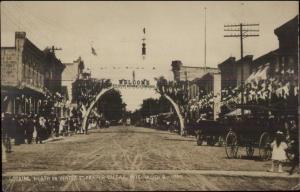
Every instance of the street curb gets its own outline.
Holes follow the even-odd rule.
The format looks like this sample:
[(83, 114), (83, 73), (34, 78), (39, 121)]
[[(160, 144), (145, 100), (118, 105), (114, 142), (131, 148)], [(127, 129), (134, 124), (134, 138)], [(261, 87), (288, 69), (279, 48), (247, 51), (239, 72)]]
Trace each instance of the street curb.
[(42, 141), (45, 143), (58, 141), (63, 140), (66, 138), (64, 137), (56, 137), (58, 138), (53, 138)]
[(76, 170), (74, 171), (38, 171), (16, 172), (7, 172), (2, 175), (3, 177), (26, 176), (47, 176), (70, 175), (102, 175), (133, 174), (162, 174), (171, 175), (176, 174), (181, 175), (190, 174), (194, 174), (210, 176), (240, 177), (244, 177), (275, 178), (281, 178), (300, 179), (300, 175), (296, 174), (290, 175), (287, 173), (274, 173), (258, 171), (228, 171), (206, 170)]

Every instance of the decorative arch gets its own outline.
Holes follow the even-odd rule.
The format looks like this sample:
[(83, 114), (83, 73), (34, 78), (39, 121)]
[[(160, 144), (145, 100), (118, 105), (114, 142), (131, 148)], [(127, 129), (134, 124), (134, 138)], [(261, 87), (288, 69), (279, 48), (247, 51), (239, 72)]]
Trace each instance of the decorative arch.
[[(89, 106), (84, 115), (82, 126), (82, 127), (85, 131), (86, 135), (87, 133), (87, 123), (88, 117), (90, 114), (93, 108), (97, 102), (101, 99), (104, 94), (115, 88), (111, 87), (109, 88), (105, 88), (100, 91), (100, 92)], [(184, 133), (184, 119), (181, 114), (178, 106), (174, 101), (174, 100), (167, 95), (166, 94), (162, 94), (162, 96), (166, 98), (172, 105), (175, 110), (177, 117), (178, 115), (180, 127), (181, 133), (182, 136)]]
[(84, 115), (82, 126), (83, 130), (85, 130), (86, 135), (87, 133), (87, 123), (88, 117), (91, 112), (91, 111), (100, 98), (106, 93), (115, 88), (111, 87), (110, 88), (106, 88), (102, 89), (98, 95), (97, 95), (95, 100), (93, 100), (91, 104), (89, 106)]
[(176, 113), (179, 119), (180, 126), (181, 132), (180, 131), (181, 135), (184, 135), (184, 128), (185, 130), (184, 123), (184, 119), (181, 114), (180, 111), (179, 107), (178, 106), (174, 101), (172, 98), (165, 94), (161, 95), (164, 96), (172, 105), (175, 110)]

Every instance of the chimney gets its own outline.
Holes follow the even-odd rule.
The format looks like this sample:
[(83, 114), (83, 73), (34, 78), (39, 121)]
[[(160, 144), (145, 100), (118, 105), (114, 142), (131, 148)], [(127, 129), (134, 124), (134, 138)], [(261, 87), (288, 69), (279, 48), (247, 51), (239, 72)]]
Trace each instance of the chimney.
[(180, 70), (182, 66), (182, 62), (179, 60), (176, 60), (172, 61), (172, 65), (171, 63), (173, 73), (174, 75), (174, 80), (176, 81), (180, 81)]
[(15, 32), (15, 46), (18, 51), (19, 51), (21, 47), (23, 47), (25, 40), (26, 36), (26, 32)]
[(23, 38), (23, 40), (26, 36), (26, 32), (15, 32), (15, 37), (16, 39), (21, 38)]

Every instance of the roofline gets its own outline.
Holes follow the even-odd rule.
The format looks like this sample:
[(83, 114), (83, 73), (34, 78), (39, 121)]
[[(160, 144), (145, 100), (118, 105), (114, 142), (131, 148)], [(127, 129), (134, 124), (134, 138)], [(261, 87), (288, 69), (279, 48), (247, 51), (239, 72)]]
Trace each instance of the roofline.
[(277, 53), (278, 50), (279, 52), (279, 48), (274, 50), (259, 56), (259, 57), (256, 58), (252, 61), (254, 62), (269, 54), (276, 53)]
[(16, 47), (9, 47), (3, 46), (5, 47), (1, 47), (1, 49), (16, 49)]
[(229, 64), (227, 63), (231, 62), (231, 59), (234, 64), (236, 62), (236, 58), (231, 56), (229, 57), (222, 62), (218, 64), (218, 67), (222, 65)]
[(209, 69), (217, 69), (219, 68), (209, 67), (203, 67), (189, 66), (182, 66), (180, 67), (191, 68), (197, 68), (206, 69), (204, 68)]
[[(274, 33), (277, 35), (280, 30), (286, 25), (294, 21), (294, 20), (298, 20), (297, 21), (299, 20), (297, 18), (299, 17), (298, 13), (296, 16), (291, 19), (290, 19), (283, 24), (278, 27), (274, 29)], [(298, 21), (298, 25), (299, 25), (299, 23)]]

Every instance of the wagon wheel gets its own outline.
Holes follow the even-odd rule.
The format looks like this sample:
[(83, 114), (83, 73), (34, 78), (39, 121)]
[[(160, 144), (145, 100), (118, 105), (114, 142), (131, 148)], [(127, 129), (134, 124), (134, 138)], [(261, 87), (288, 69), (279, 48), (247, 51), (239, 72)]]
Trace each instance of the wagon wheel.
[(259, 143), (259, 154), (261, 159), (264, 160), (269, 160), (271, 157), (271, 146), (270, 148), (271, 139), (270, 134), (266, 132), (265, 132), (261, 135)]
[(226, 154), (228, 158), (235, 158), (237, 157), (238, 147), (238, 143), (236, 134), (234, 132), (230, 131), (227, 135), (226, 137), (225, 146)]
[(246, 151), (247, 157), (251, 157), (249, 158), (253, 157), (254, 151), (254, 147), (252, 145), (248, 145), (247, 147), (246, 145)]

